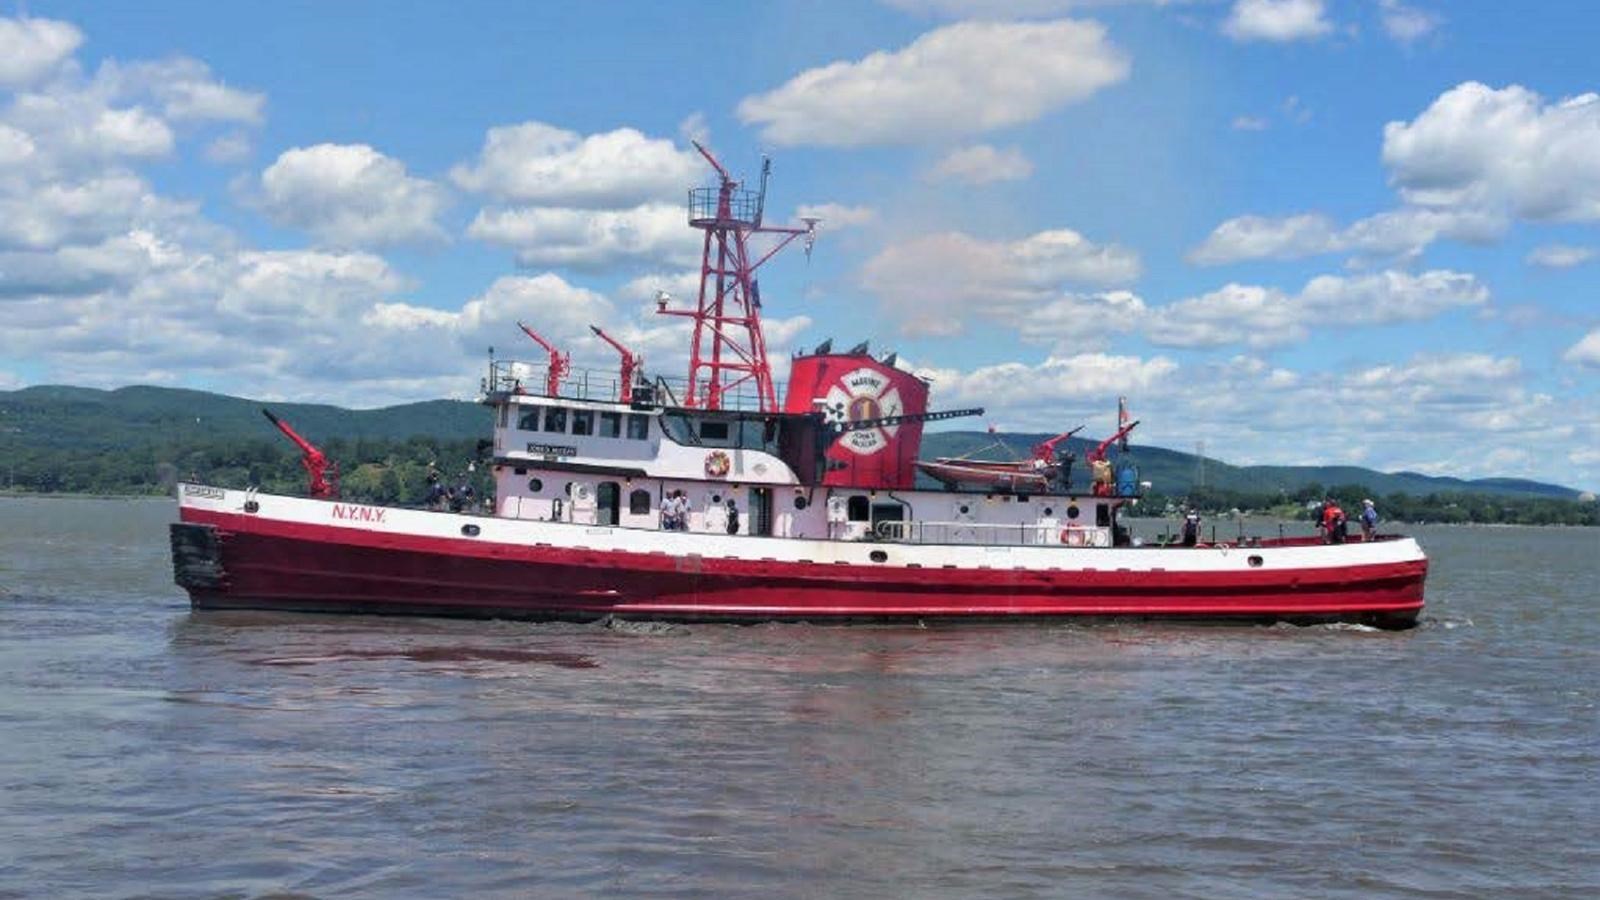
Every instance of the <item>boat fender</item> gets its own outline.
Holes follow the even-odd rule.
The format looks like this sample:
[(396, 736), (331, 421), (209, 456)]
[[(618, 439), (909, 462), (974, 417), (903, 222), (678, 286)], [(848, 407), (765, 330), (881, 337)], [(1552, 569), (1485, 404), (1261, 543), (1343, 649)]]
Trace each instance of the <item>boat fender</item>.
[(729, 455), (721, 450), (716, 450), (707, 455), (704, 465), (705, 472), (709, 477), (720, 478), (727, 475), (731, 467), (731, 461)]

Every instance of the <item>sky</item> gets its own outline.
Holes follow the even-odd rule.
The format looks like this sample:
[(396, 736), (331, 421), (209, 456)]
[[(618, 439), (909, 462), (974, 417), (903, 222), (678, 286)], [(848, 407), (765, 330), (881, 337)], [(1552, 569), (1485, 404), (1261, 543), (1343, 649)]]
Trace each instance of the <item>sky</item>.
[(786, 251), (761, 270), (767, 339), (780, 380), (790, 354), (831, 338), (844, 347), (869, 338), (931, 379), (935, 408), (985, 406), (985, 423), (1006, 430), (1108, 432), (1121, 395), (1141, 421), (1138, 440), (1244, 464), (1348, 464), (1467, 477), (1514, 476), (1600, 489), (1600, 71), (1592, 59), (1600, 7), (1556, 0), (777, 0), (761, 3), (185, 3), (33, 2), (0, 10), (0, 386), (152, 384), (363, 407), (475, 394), (488, 354), (542, 358), (515, 328), (520, 319), (571, 350), (577, 367), (612, 368), (616, 357), (587, 331), (598, 324), (642, 352), (652, 372), (685, 374), (688, 340), (682, 321), (652, 314), (658, 289), (686, 302), (695, 292), (700, 234), (686, 226), (685, 192), (712, 177), (688, 141), (702, 140), (742, 179), (773, 158), (768, 220), (823, 219), (813, 256)]

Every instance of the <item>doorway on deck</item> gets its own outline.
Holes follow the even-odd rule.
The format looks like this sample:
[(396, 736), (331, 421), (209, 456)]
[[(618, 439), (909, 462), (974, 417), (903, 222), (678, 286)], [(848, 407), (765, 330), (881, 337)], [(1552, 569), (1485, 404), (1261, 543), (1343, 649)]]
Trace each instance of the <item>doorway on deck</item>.
[(599, 483), (597, 490), (596, 505), (596, 525), (615, 526), (619, 524), (620, 518), (620, 502), (621, 496), (619, 483), (608, 481)]
[(748, 498), (750, 522), (750, 534), (768, 536), (772, 535), (772, 489), (763, 487), (752, 487), (748, 493)]

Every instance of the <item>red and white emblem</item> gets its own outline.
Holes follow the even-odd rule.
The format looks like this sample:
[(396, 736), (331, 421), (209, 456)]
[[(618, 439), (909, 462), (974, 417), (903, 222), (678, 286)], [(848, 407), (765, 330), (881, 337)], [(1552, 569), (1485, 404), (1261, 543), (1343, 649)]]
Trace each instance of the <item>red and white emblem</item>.
[[(823, 413), (826, 419), (835, 423), (853, 423), (903, 414), (903, 407), (898, 389), (893, 386), (889, 376), (869, 368), (860, 368), (844, 374), (838, 383), (828, 391), (823, 403)], [(896, 423), (847, 432), (838, 442), (858, 455), (870, 455), (885, 448), (900, 426)]]

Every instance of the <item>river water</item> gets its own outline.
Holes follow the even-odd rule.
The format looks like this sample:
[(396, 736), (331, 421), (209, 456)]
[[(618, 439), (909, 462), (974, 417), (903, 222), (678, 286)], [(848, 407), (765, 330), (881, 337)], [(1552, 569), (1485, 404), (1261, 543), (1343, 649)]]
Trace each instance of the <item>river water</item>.
[(172, 583), (165, 538), (170, 502), (0, 499), (0, 896), (679, 897), (1592, 897), (1600, 895), (1600, 530), (1414, 528), (1434, 560), (1423, 624), (1400, 634), (1350, 627), (1010, 626), (917, 628), (773, 626), (607, 627), (194, 612)]

